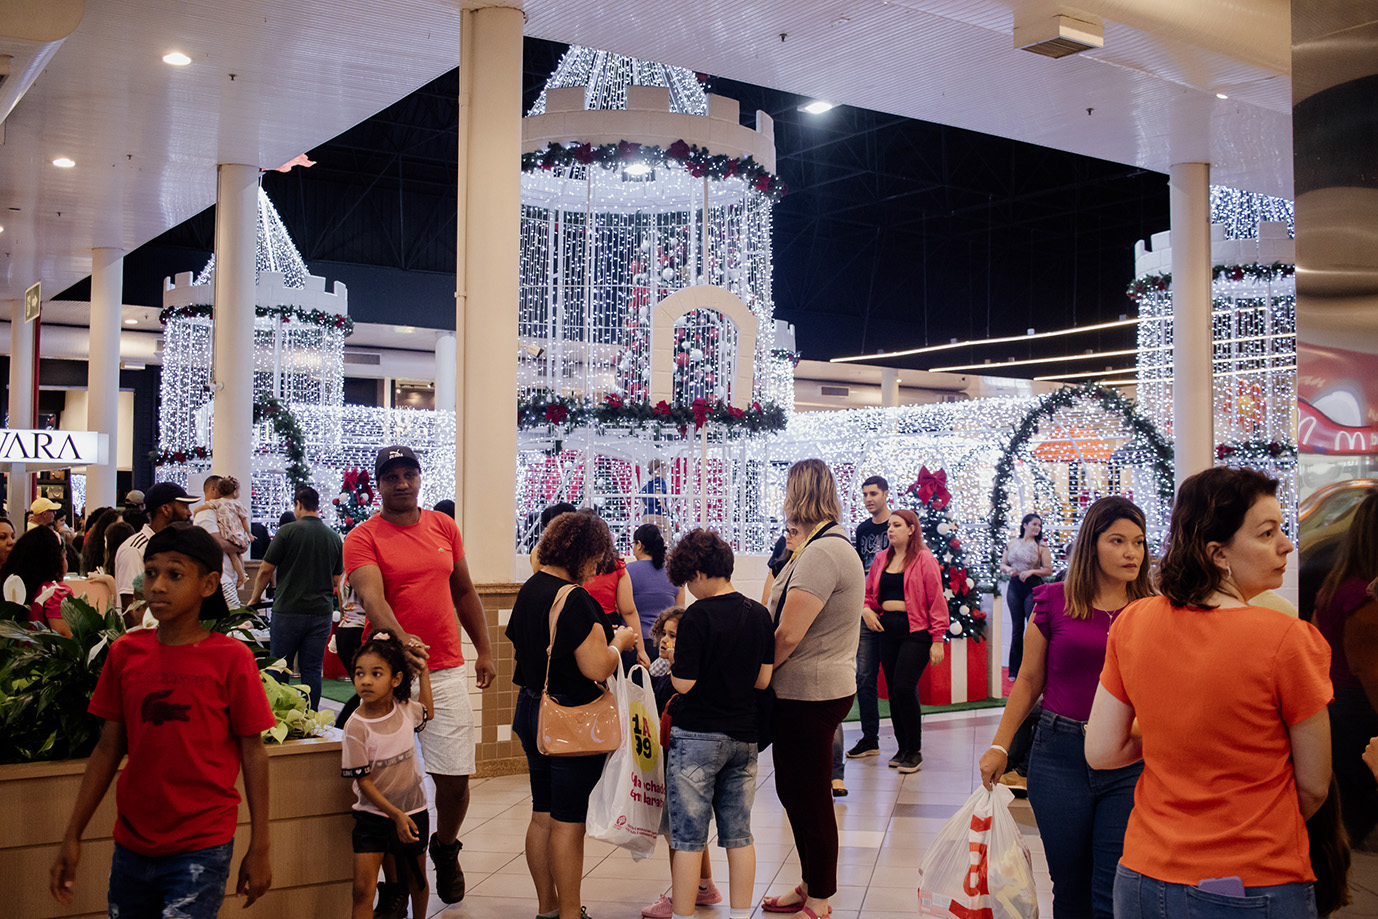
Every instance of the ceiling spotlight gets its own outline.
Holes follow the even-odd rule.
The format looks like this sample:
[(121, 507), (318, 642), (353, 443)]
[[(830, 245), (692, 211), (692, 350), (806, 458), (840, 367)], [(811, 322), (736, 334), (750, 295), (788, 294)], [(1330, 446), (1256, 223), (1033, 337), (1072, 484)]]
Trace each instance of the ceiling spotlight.
[(0, 233), (2, 233), (4, 232), (4, 228), (1, 224), (0, 226)]
[(832, 103), (820, 100), (816, 100), (799, 107), (799, 110), (811, 114), (818, 115), (826, 112), (836, 107)]
[(636, 162), (628, 165), (624, 168), (624, 174), (631, 176), (644, 176), (652, 173), (652, 168), (649, 164), (642, 162)]
[(131, 326), (137, 325), (138, 319), (130, 318), (123, 320), (124, 325)]
[(184, 54), (178, 51), (173, 51), (163, 56), (162, 59), (165, 63), (175, 66), (184, 66), (191, 63), (191, 58)]
[(1215, 94), (1218, 99), (1225, 100), (1229, 98), (1227, 94), (1220, 92), (1218, 92)]
[(76, 165), (75, 161), (68, 157), (63, 156), (57, 158), (52, 161), (52, 165), (62, 168), (70, 168)]

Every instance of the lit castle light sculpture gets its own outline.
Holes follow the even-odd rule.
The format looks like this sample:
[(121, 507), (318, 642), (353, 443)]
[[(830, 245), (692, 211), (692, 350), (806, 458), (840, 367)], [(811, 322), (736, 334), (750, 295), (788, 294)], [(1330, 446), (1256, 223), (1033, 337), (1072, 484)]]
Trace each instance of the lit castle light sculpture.
[[(323, 278), (311, 275), (262, 188), (258, 192), (254, 350), (254, 427), (252, 495), (241, 490), (241, 498), (257, 521), (275, 521), (281, 512), (291, 508), (295, 482), (314, 486), (324, 498), (322, 513), (334, 523), (332, 499), (340, 492), (344, 471), (354, 468), (371, 469), (376, 450), (390, 443), (410, 443), (420, 457), (432, 456), (423, 485), (423, 503), (453, 495), (454, 413), (344, 405), (344, 341), (354, 327), (347, 310), (347, 289), (338, 281), (328, 292)], [(214, 257), (197, 277), (184, 272), (164, 282), (163, 336), (158, 449), (152, 454), (157, 479), (187, 485), (190, 475), (209, 472), (214, 410), (212, 297)]]

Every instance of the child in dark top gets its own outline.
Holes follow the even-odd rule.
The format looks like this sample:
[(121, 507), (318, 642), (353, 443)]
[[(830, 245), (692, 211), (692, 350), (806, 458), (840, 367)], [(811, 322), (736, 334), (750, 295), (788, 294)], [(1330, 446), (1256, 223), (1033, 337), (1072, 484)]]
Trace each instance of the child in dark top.
[[(671, 673), (679, 623), (685, 612), (685, 607), (675, 606), (663, 611), (654, 622), (651, 632), (653, 644), (658, 648), (659, 657), (652, 663), (650, 670), (658, 711), (663, 715), (675, 693)], [(721, 894), (712, 880), (710, 855), (706, 847), (703, 851), (695, 906), (721, 903)], [(672, 901), (667, 891), (656, 902), (642, 909), (643, 919), (670, 919), (673, 915)], [(668, 812), (662, 814), (661, 833), (669, 838)], [(672, 870), (676, 851), (672, 847), (669, 851)]]
[(61, 904), (71, 905), (82, 834), (127, 752), (129, 760), (117, 783), (115, 845), (109, 877), (109, 913), (125, 919), (171, 915), (213, 919), (219, 912), (228, 879), (240, 798), (234, 786), (242, 764), (252, 832), (235, 887), (252, 905), (271, 885), (268, 821), (268, 763), (261, 734), (275, 723), (252, 653), (242, 642), (205, 630), (198, 620), (229, 615), (220, 584), (223, 552), (210, 534), (189, 524), (173, 524), (151, 537), (145, 549), (143, 596), (159, 627), (126, 633), (112, 644), (88, 710), (106, 721), (88, 764), (58, 856), (50, 872), (50, 891)]
[(675, 703), (666, 761), (667, 805), (674, 858), (672, 870), (673, 915), (682, 919), (694, 913), (695, 888), (702, 852), (706, 847), (710, 816), (716, 816), (719, 845), (728, 851), (730, 919), (746, 919), (751, 909), (755, 859), (749, 822), (756, 781), (757, 739), (757, 690), (769, 686), (774, 656), (774, 628), (766, 607), (739, 594), (730, 582), (734, 562), (731, 548), (713, 532), (696, 528), (683, 536), (667, 558), (667, 572), (674, 585), (686, 585), (696, 600), (680, 620), (671, 673), (673, 685), (680, 696)]

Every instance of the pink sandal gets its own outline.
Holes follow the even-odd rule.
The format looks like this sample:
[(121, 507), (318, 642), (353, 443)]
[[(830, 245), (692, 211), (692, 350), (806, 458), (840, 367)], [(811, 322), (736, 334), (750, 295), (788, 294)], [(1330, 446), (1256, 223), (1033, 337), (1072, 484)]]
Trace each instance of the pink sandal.
[(831, 907), (827, 908), (824, 914), (821, 916), (809, 907), (801, 904), (797, 912), (801, 912), (805, 914), (811, 919), (828, 919), (831, 915)]
[[(762, 909), (767, 912), (780, 913), (796, 913), (808, 908), (804, 906), (807, 898), (800, 884), (793, 891), (801, 897), (798, 904), (785, 905), (780, 903), (781, 898), (786, 895), (770, 896), (764, 897), (762, 903)], [(822, 919), (813, 914), (812, 919)]]

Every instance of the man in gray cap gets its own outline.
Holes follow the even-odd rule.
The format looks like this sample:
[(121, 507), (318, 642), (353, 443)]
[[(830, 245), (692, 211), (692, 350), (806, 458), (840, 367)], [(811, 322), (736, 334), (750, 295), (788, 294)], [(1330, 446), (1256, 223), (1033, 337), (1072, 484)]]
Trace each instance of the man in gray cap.
[(344, 570), (364, 609), (371, 629), (385, 629), (397, 637), (409, 654), (426, 659), (430, 670), (435, 713), (419, 736), (426, 769), (435, 781), (437, 822), (428, 847), (436, 868), (436, 893), (448, 904), (463, 899), (466, 884), (458, 860), (458, 833), (469, 804), (469, 777), (475, 770), (475, 733), (459, 627), (469, 635), (475, 650), (474, 668), (478, 689), (487, 688), (495, 676), (484, 612), (468, 570), (459, 530), (453, 517), (420, 507), (421, 465), (410, 447), (385, 447), (376, 454), (375, 471), (382, 512), (352, 529), (344, 545)]
[(171, 523), (189, 520), (191, 505), (196, 502), (177, 484), (162, 481), (151, 487), (144, 496), (144, 506), (150, 520), (132, 537), (126, 540), (117, 551), (114, 562), (114, 572), (118, 602), (121, 610), (126, 609), (134, 599), (133, 580), (143, 569), (144, 551), (151, 537)]

